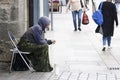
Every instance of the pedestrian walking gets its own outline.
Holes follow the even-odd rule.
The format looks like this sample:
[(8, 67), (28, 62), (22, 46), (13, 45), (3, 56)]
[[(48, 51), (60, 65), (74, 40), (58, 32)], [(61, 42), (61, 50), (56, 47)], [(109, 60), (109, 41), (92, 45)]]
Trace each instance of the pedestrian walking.
[(22, 51), (31, 52), (30, 56), (29, 54), (28, 57), (31, 61), (33, 65), (33, 68), (36, 70), (34, 71), (45, 72), (49, 72), (53, 70), (53, 69), (50, 64), (49, 59), (48, 49), (49, 49), (48, 45), (53, 44), (55, 44), (55, 40), (48, 40), (44, 38), (44, 36), (45, 30), (49, 28), (50, 24), (50, 19), (49, 21), (48, 17), (41, 17), (40, 19), (39, 17), (38, 24), (39, 25), (35, 25), (29, 28), (23, 35), (20, 40), (18, 44), (18, 48)]
[[(71, 6), (72, 15), (73, 19), (74, 29), (74, 31), (78, 31), (77, 30), (81, 31), (81, 16), (83, 11), (82, 11), (84, 6), (83, 5), (83, 1), (81, 0), (69, 0), (67, 4), (66, 12), (68, 12), (69, 6)], [(76, 16), (78, 16), (78, 26), (76, 20), (77, 22), (76, 17)]]
[(103, 2), (102, 9), (103, 19), (104, 21), (102, 25), (103, 35), (102, 42), (103, 40), (103, 47), (102, 51), (105, 51), (106, 49), (106, 42), (108, 46), (108, 49), (111, 49), (111, 39), (114, 34), (114, 20), (116, 22), (116, 26), (118, 26), (118, 20), (116, 8), (115, 4), (112, 3), (112, 0), (107, 0)]

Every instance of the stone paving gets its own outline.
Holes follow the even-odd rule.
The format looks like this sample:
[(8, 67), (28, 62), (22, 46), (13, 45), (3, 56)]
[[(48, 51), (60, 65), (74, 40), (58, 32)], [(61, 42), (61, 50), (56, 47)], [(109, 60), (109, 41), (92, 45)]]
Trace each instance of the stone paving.
[(78, 72), (74, 72), (64, 71), (59, 73), (61, 74), (57, 75), (53, 72), (48, 73), (36, 72), (32, 73), (28, 71), (24, 71), (26, 72), (18, 72), (6, 73), (8, 72), (4, 73), (6, 72), (0, 73), (0, 80), (120, 80), (120, 74), (106, 73), (90, 73)]
[[(90, 21), (89, 25), (83, 25), (81, 26), (82, 30), (81, 32), (77, 31), (77, 32), (72, 31), (74, 30), (72, 22), (72, 17), (70, 11), (68, 14), (64, 13), (60, 14), (54, 14), (54, 31), (51, 32), (51, 31), (46, 34), (48, 34), (47, 37), (53, 38), (56, 40), (56, 44), (52, 46), (50, 46), (50, 53), (53, 63), (56, 63), (56, 67), (57, 65), (57, 64), (61, 67), (63, 67), (67, 66), (67, 69), (73, 69), (73, 68), (78, 70), (79, 66), (81, 67), (80, 69), (81, 71), (82, 66), (83, 66), (84, 69), (82, 69), (83, 71), (85, 68), (86, 71), (85, 67), (91, 67), (95, 66), (97, 67), (92, 69), (102, 68), (99, 70), (112, 69), (119, 69), (119, 57), (120, 49), (119, 51), (120, 46), (117, 44), (120, 44), (119, 39), (120, 39), (119, 34), (120, 36), (119, 32), (120, 28), (118, 27), (116, 28), (115, 26), (115, 34), (112, 40), (112, 49), (108, 49), (104, 52), (102, 52), (102, 37), (100, 34), (96, 34), (95, 31), (96, 25), (91, 18), (91, 11), (88, 11), (87, 13), (89, 16)], [(64, 10), (63, 8), (63, 12), (65, 12)], [(60, 66), (63, 65), (65, 66)], [(91, 68), (90, 69), (91, 71)]]
[(120, 30), (120, 26), (116, 27), (118, 28), (115, 27), (115, 34), (112, 40), (112, 49), (108, 49), (104, 52), (100, 49), (102, 49), (102, 36), (99, 34), (97, 34), (94, 32), (96, 27), (96, 24), (92, 21), (91, 16), (91, 10), (90, 10), (86, 13), (89, 15), (90, 23), (87, 25), (81, 25), (81, 27), (82, 31), (80, 33), (79, 31), (75, 32), (72, 30), (74, 30), (72, 20), (72, 16), (70, 11), (67, 15), (65, 12), (65, 8), (63, 6), (63, 11), (61, 14), (57, 13), (54, 13), (54, 29), (53, 31), (49, 31), (46, 33), (46, 37), (49, 39), (54, 39), (56, 40), (56, 44), (55, 45), (51, 45), (49, 50), (50, 54), (49, 53), (50, 57), (51, 64), (54, 68), (54, 70), (52, 72), (48, 73), (44, 73), (38, 72), (30, 73), (29, 71), (21, 72), (14, 72), (10, 73), (6, 72), (0, 72), (0, 80), (120, 80), (120, 36), (119, 32)]

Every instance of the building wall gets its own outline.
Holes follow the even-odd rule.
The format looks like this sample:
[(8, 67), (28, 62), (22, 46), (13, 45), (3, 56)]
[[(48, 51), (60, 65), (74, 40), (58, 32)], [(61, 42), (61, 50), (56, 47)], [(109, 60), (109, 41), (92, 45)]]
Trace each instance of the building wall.
[[(11, 58), (10, 49), (10, 43), (7, 32), (8, 30), (12, 32), (16, 37), (18, 39), (22, 36), (25, 31), (29, 28), (29, 17), (30, 19), (29, 14), (29, 0), (0, 0), (0, 70), (1, 68), (2, 67), (6, 68), (5, 67), (4, 65), (3, 67), (4, 63), (2, 62), (10, 62)], [(33, 4), (35, 5), (34, 6), (34, 14), (36, 13), (37, 15), (38, 17), (47, 15), (46, 12), (47, 9), (43, 9), (47, 6), (44, 6), (48, 3), (44, 4), (45, 0), (39, 0), (39, 3)], [(35, 8), (36, 7), (36, 4), (38, 5), (37, 6), (40, 8)], [(34, 19), (34, 21), (38, 20), (36, 19), (38, 18)], [(35, 16), (36, 16), (36, 15), (33, 15)]]
[(16, 34), (14, 35), (18, 38), (24, 33), (27, 28), (27, 23), (26, 25), (27, 21), (27, 15), (26, 17), (27, 13), (26, 0), (0, 0), (0, 61), (10, 61), (11, 55), (9, 51), (10, 47), (9, 40), (7, 32), (8, 30), (12, 32), (14, 33), (12, 34)]
[(49, 9), (48, 0), (39, 0), (39, 9), (40, 13), (39, 11), (40, 15), (39, 13), (40, 18), (42, 16), (48, 16), (49, 14)]
[(40, 13), (40, 14), (38, 15), (43, 16), (43, 9), (44, 11), (43, 6), (43, 0), (40, 0), (39, 2), (40, 6), (39, 4), (40, 10), (39, 9)]

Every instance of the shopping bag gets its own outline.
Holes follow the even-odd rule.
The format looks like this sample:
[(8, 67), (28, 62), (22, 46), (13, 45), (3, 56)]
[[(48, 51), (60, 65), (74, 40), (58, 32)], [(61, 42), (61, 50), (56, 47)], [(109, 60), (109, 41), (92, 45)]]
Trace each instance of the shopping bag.
[(89, 24), (89, 20), (88, 16), (85, 11), (84, 11), (82, 19), (82, 24), (85, 25)]
[(103, 34), (103, 31), (102, 26), (97, 26), (96, 30), (95, 28), (95, 33), (98, 33)]
[(103, 24), (103, 19), (102, 8), (103, 2), (101, 2), (100, 7), (101, 8), (97, 10), (93, 13), (92, 18), (96, 24), (101, 25)]

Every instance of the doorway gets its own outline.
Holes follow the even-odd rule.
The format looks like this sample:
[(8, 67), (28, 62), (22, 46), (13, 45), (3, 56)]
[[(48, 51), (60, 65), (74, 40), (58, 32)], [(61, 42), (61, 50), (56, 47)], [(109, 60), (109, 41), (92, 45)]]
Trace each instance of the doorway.
[(28, 0), (28, 25), (29, 27), (34, 25), (34, 0)]

